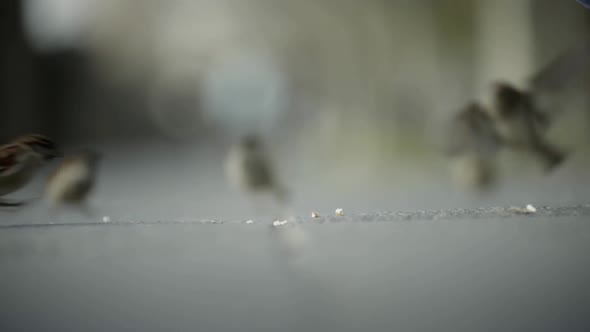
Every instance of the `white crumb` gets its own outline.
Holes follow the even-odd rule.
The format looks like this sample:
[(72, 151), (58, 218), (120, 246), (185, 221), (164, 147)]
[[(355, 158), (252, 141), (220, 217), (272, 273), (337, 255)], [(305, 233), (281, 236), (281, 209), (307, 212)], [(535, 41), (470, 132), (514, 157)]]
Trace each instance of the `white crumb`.
[(251, 224), (255, 222), (252, 220), (248, 220), (244, 223), (249, 224)]
[(524, 208), (518, 207), (510, 207), (508, 210), (515, 213), (520, 214), (531, 214), (536, 212), (537, 211), (535, 207), (529, 204)]
[(288, 222), (289, 221), (285, 220), (282, 221), (277, 220), (273, 222), (273, 226), (281, 226), (287, 224)]
[(320, 217), (319, 213), (318, 213), (314, 211), (314, 212), (311, 213), (311, 217), (314, 218), (318, 218)]
[(344, 213), (342, 208), (337, 208), (335, 211), (336, 216), (344, 216)]
[(108, 223), (111, 222), (111, 218), (108, 216), (104, 216), (103, 215), (102, 220), (104, 223)]

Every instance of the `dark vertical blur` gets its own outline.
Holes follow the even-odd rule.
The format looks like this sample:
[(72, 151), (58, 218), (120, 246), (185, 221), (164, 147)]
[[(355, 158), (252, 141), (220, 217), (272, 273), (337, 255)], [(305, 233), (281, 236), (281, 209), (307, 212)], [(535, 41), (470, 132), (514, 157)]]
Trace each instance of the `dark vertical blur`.
[(41, 50), (35, 49), (26, 34), (24, 20), (25, 1), (9, 0), (1, 2), (0, 37), (2, 48), (0, 55), (0, 115), (2, 119), (0, 123), (0, 140), (3, 142), (15, 136), (30, 132), (44, 133), (61, 141), (71, 141), (106, 138), (113, 139), (145, 135), (149, 130), (150, 124), (145, 117), (133, 116), (133, 112), (124, 111), (131, 109), (140, 109), (146, 97), (133, 87), (114, 87), (106, 82), (96, 71), (93, 59), (89, 52), (83, 47), (58, 47)]
[(22, 20), (22, 2), (18, 0), (9, 0), (0, 2), (0, 40), (2, 52), (0, 52), (0, 113), (1, 117), (0, 126), (0, 137), (2, 141), (23, 131), (49, 131), (53, 130), (46, 114), (41, 112), (41, 104), (38, 97), (40, 89), (41, 67), (41, 61), (34, 53), (25, 36), (24, 28)]

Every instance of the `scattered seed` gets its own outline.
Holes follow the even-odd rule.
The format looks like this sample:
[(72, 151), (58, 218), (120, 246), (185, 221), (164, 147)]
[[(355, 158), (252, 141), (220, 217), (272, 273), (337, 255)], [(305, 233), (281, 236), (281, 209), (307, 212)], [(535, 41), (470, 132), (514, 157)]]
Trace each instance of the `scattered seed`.
[(281, 221), (277, 220), (273, 222), (273, 226), (282, 226), (288, 223), (288, 221), (286, 220)]
[(517, 207), (510, 207), (508, 210), (514, 213), (521, 214), (531, 214), (536, 212), (536, 208), (529, 204), (525, 208)]

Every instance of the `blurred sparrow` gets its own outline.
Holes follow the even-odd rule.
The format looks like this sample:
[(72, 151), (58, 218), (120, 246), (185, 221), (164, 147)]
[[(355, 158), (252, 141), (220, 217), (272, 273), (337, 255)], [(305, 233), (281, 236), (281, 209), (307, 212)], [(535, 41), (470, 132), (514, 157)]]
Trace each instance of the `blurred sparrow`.
[[(465, 151), (476, 152), (471, 154), (471, 161), (463, 160), (465, 170), (471, 168), (472, 172), (466, 170), (465, 174), (470, 174), (475, 182), (486, 183), (492, 174), (490, 160), (480, 156), (489, 155), (488, 151), (495, 151), (499, 141), (508, 148), (527, 151), (538, 157), (548, 171), (553, 169), (562, 163), (566, 157), (566, 153), (549, 143), (546, 138), (546, 132), (554, 118), (564, 108), (557, 105), (551, 105), (551, 100), (556, 94), (560, 94), (581, 79), (587, 79), (590, 68), (590, 43), (585, 43), (577, 47), (573, 48), (556, 58), (530, 78), (528, 89), (522, 90), (504, 82), (498, 82), (493, 85), (493, 92), (490, 105), (486, 107), (477, 106), (481, 111), (472, 111), (471, 116), (464, 112), (460, 113), (455, 119), (456, 127), (453, 131), (454, 136), (451, 151), (453, 155), (466, 155)], [(489, 124), (489, 119), (483, 120), (481, 109), (488, 114), (492, 120), (494, 131)], [(476, 112), (484, 125), (474, 127)], [(479, 165), (479, 172), (469, 165)], [(474, 118), (468, 122), (469, 116)], [(483, 131), (482, 127), (489, 128)]]
[(230, 151), (226, 163), (226, 171), (228, 179), (233, 185), (246, 192), (255, 193), (271, 193), (281, 203), (285, 203), (287, 199), (287, 194), (285, 189), (277, 180), (271, 163), (268, 157), (265, 146), (257, 136), (250, 135), (242, 138)]
[[(44, 163), (53, 159), (59, 155), (55, 143), (50, 139), (44, 136), (36, 134), (32, 134), (19, 137), (7, 144), (0, 146), (0, 197), (16, 191), (22, 188), (30, 182), (33, 177)], [(24, 202), (0, 202), (0, 206), (19, 206), (24, 204)]]
[(535, 155), (543, 164), (545, 169), (549, 171), (560, 165), (566, 158), (566, 153), (548, 142), (546, 136), (546, 132), (556, 116), (564, 110), (564, 105), (560, 104), (558, 97), (555, 104), (555, 97), (576, 86), (582, 81), (587, 84), (590, 71), (590, 41), (570, 49), (554, 59), (530, 78), (526, 89), (519, 89), (505, 82), (498, 82), (493, 85), (492, 101), (489, 110), (496, 124), (497, 131), (507, 147), (527, 151)]
[(87, 196), (92, 192), (96, 179), (97, 168), (100, 158), (98, 153), (91, 151), (85, 151), (74, 155), (66, 157), (56, 170), (49, 177), (46, 188), (46, 197), (49, 201), (53, 207), (71, 205), (85, 208)]
[(549, 171), (561, 164), (566, 159), (566, 153), (549, 143), (545, 137), (545, 133), (550, 124), (549, 118), (547, 114), (541, 112), (535, 102), (534, 97), (531, 93), (517, 89), (509, 84), (503, 82), (499, 82), (494, 85), (494, 92), (490, 109), (490, 114), (493, 118), (498, 132), (506, 146), (515, 149), (519, 149), (531, 152), (543, 163), (545, 169)]
[(449, 139), (447, 153), (451, 160), (451, 169), (454, 180), (462, 185), (478, 189), (487, 189), (496, 181), (496, 174), (495, 157), (502, 145), (492, 119), (483, 107), (477, 103), (471, 103), (456, 114), (452, 120), (449, 130)]

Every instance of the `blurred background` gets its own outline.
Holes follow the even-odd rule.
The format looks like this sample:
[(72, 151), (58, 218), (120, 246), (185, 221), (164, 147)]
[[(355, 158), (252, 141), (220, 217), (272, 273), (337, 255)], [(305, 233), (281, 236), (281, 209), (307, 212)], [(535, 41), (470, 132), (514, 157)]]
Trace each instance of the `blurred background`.
[[(567, 49), (588, 40), (590, 33), (590, 12), (574, 1), (532, 0), (364, 0), (245, 0), (149, 0), (139, 1), (91, 0), (9, 0), (0, 2), (0, 141), (5, 142), (22, 133), (39, 132), (55, 138), (66, 151), (91, 146), (105, 153), (94, 203), (103, 215), (131, 219), (244, 218), (252, 212), (249, 202), (227, 185), (221, 165), (230, 144), (245, 133), (258, 133), (268, 143), (280, 177), (293, 192), (295, 212), (303, 216), (314, 210), (330, 212), (339, 206), (346, 211), (425, 209), (482, 205), (560, 204), (587, 202), (590, 182), (587, 178), (590, 117), (586, 94), (577, 93), (563, 97), (567, 110), (551, 129), (550, 138), (571, 152), (568, 162), (547, 177), (531, 160), (507, 151), (501, 157), (502, 183), (485, 195), (461, 190), (451, 182), (440, 142), (445, 121), (469, 101), (485, 97), (491, 80), (502, 79), (523, 87), (532, 74)], [(43, 218), (39, 211), (28, 209), (11, 214), (9, 218)], [(15, 197), (38, 196), (43, 177)]]

